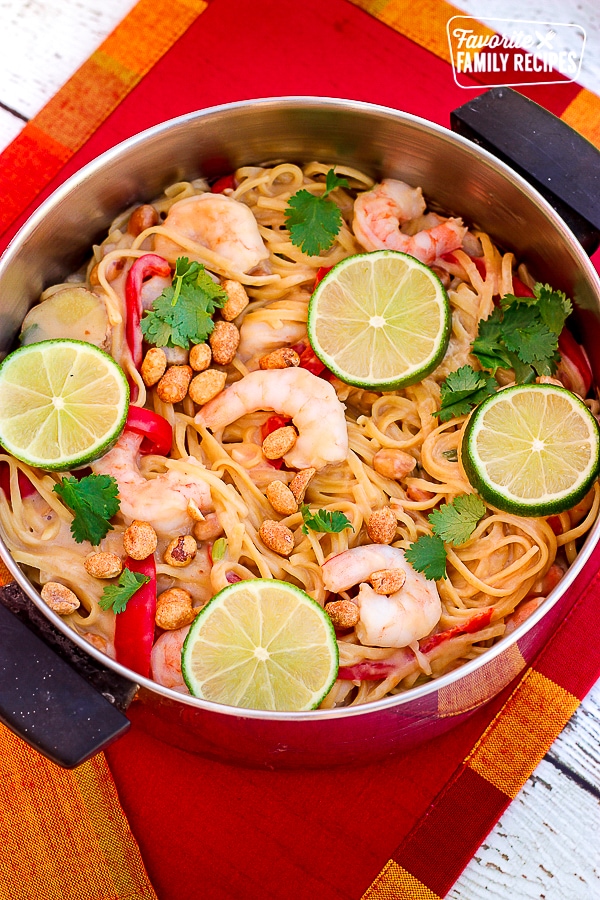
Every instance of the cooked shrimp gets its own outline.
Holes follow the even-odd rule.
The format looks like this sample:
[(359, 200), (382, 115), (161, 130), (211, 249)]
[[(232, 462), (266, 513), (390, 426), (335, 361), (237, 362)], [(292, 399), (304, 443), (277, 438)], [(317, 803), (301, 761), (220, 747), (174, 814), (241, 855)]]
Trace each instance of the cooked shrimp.
[(261, 410), (271, 410), (292, 419), (299, 433), (296, 443), (282, 458), (289, 467), (300, 469), (311, 467), (320, 468), (330, 463), (340, 462), (346, 459), (348, 451), (348, 434), (343, 405), (338, 399), (334, 389), (328, 382), (301, 368), (288, 368), (279, 370), (261, 370), (250, 372), (239, 381), (232, 384), (205, 405), (195, 417), (196, 422), (215, 431), (219, 431), (246, 414)]
[(404, 252), (413, 256), (426, 264), (430, 264), (444, 254), (459, 248), (467, 231), (461, 219), (448, 218), (433, 226), (422, 230), (413, 235), (404, 234), (400, 229), (401, 225), (421, 215), (426, 207), (420, 188), (412, 188), (399, 180), (385, 179), (369, 191), (359, 194), (355, 201), (353, 228), (356, 237), (366, 250), (390, 249)]
[(92, 464), (94, 473), (113, 476), (117, 480), (120, 502), (120, 511), (127, 523), (136, 520), (149, 522), (159, 534), (176, 534), (192, 524), (188, 511), (188, 505), (192, 500), (202, 512), (212, 509), (210, 489), (204, 482), (191, 480), (190, 476), (172, 469), (152, 479), (146, 479), (139, 469), (138, 452), (144, 436), (125, 430), (115, 445), (109, 452)]
[[(240, 273), (247, 273), (268, 257), (269, 253), (260, 235), (256, 219), (248, 206), (223, 194), (204, 193), (175, 202), (172, 206), (163, 224), (165, 228), (197, 243), (228, 260), (234, 270)], [(183, 254), (175, 242), (165, 235), (157, 234), (155, 240), (155, 252), (171, 261)], [(185, 250), (185, 255), (193, 258), (193, 253)]]
[[(360, 583), (359, 593), (355, 601), (359, 607), (360, 618), (355, 630), (359, 641), (364, 645), (378, 647), (406, 647), (428, 635), (439, 621), (442, 612), (440, 598), (435, 583), (414, 570), (407, 561), (403, 550), (387, 545), (365, 545), (347, 550), (327, 560), (322, 567), (324, 585), (326, 589), (335, 592), (343, 591)], [(404, 584), (399, 590), (389, 595), (376, 593), (367, 581), (375, 571), (393, 568), (403, 569), (405, 575)]]
[(176, 630), (163, 633), (157, 640), (152, 649), (151, 656), (151, 664), (152, 678), (161, 685), (183, 693), (189, 693), (181, 672), (181, 654), (184, 642), (190, 628), (189, 625)]

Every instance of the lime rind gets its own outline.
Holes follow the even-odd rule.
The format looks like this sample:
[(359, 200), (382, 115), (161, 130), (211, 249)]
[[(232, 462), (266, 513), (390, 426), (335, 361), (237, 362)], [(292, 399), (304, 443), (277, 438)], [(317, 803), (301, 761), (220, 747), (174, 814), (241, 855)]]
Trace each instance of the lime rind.
[(441, 282), (432, 270), (413, 257), (397, 251), (380, 250), (355, 255), (340, 262), (322, 279), (311, 297), (308, 312), (308, 335), (315, 354), (341, 381), (359, 387), (383, 391), (395, 390), (420, 381), (436, 369), (445, 355), (451, 332), (451, 313), (447, 294)]
[[(461, 462), (470, 483), (489, 504), (503, 511), (523, 516), (543, 517), (559, 513), (576, 505), (590, 490), (600, 471), (600, 432), (595, 418), (583, 401), (565, 388), (549, 384), (512, 385), (487, 398), (473, 412), (466, 425), (461, 444)], [(507, 416), (505, 402), (510, 399), (511, 417)], [(536, 416), (537, 428), (532, 428), (532, 415)], [(537, 440), (545, 446), (536, 448)], [(554, 440), (554, 448), (546, 445)], [(548, 404), (557, 408), (553, 411)]]
[(0, 444), (14, 457), (34, 467), (55, 471), (63, 471), (87, 464), (105, 454), (114, 444), (124, 428), (129, 405), (129, 386), (124, 372), (109, 354), (90, 343), (68, 339), (53, 339), (22, 346), (7, 356), (0, 365)]
[(335, 631), (329, 617), (318, 603), (298, 587), (275, 579), (253, 579), (229, 585), (216, 594), (196, 616), (182, 648), (182, 675), (191, 694), (205, 700), (235, 707), (296, 712), (316, 709), (329, 692), (337, 677), (339, 654)]

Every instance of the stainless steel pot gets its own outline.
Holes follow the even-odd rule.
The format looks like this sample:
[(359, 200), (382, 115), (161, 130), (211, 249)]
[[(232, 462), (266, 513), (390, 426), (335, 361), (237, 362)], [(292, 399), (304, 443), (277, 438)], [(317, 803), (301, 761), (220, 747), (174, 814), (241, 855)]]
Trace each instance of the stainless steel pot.
[[(376, 177), (387, 175), (418, 185), (437, 206), (487, 230), (499, 244), (514, 250), (538, 278), (566, 291), (575, 301), (578, 324), (596, 371), (600, 375), (600, 282), (581, 245), (551, 206), (514, 171), (471, 141), (414, 116), (359, 102), (303, 97), (256, 100), (199, 111), (157, 126), (110, 150), (72, 177), (45, 202), (17, 235), (0, 262), (0, 301), (2, 312), (1, 350), (12, 346), (21, 320), (44, 288), (77, 267), (117, 213), (133, 202), (153, 199), (170, 182), (200, 175), (218, 176), (245, 164), (285, 159), (353, 164)], [(24, 573), (2, 547), (2, 556), (22, 591), (52, 625), (98, 663), (140, 688), (127, 715), (155, 734), (176, 745), (225, 760), (257, 766), (317, 766), (374, 760), (446, 731), (496, 695), (531, 661), (573, 602), (579, 577), (598, 541), (600, 526), (597, 522), (563, 581), (548, 599), (522, 626), (479, 658), (433, 682), (364, 707), (299, 714), (246, 711), (211, 704), (168, 690), (121, 667), (76, 635), (44, 603)], [(128, 726), (119, 713), (108, 715), (109, 724), (74, 750), (75, 736), (85, 729), (85, 720), (100, 721), (107, 712), (85, 702), (74, 712), (61, 692), (45, 695), (45, 704), (59, 721), (55, 734), (47, 715), (35, 720), (38, 693), (25, 700), (9, 686), (31, 675), (32, 659), (13, 649), (21, 639), (12, 624), (8, 644), (16, 674), (6, 668), (1, 683), (9, 691), (9, 701), (0, 694), (0, 718), (61, 765), (76, 765)], [(29, 730), (18, 729), (25, 715)], [(8, 626), (0, 625), (0, 635), (6, 635)]]

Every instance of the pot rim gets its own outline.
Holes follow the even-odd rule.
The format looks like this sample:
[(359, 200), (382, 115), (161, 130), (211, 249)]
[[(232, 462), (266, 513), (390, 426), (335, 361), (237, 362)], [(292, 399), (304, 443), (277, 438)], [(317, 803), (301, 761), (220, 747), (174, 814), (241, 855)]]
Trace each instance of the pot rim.
[[(589, 259), (566, 224), (549, 204), (528, 182), (495, 156), (466, 138), (422, 117), (386, 106), (341, 98), (304, 95), (290, 95), (229, 102), (190, 112), (161, 122), (111, 147), (72, 175), (40, 204), (11, 240), (0, 259), (0, 274), (11, 265), (12, 258), (52, 208), (58, 205), (83, 183), (110, 164), (112, 160), (144, 143), (149, 139), (205, 118), (254, 107), (329, 108), (376, 114), (410, 123), (426, 133), (433, 132), (449, 143), (461, 145), (481, 162), (486, 163), (500, 172), (512, 184), (526, 193), (545, 213), (564, 240), (571, 244), (590, 283), (594, 284), (600, 301), (600, 279)], [(315, 710), (303, 712), (281, 712), (239, 708), (202, 700), (166, 687), (127, 668), (95, 648), (50, 609), (11, 555), (4, 542), (0, 537), (0, 556), (17, 583), (54, 626), (100, 663), (130, 681), (169, 700), (210, 712), (247, 719), (294, 722), (346, 719), (403, 706), (414, 700), (421, 699), (470, 675), (497, 657), (522, 638), (548, 613), (573, 583), (588, 561), (600, 537), (600, 517), (590, 531), (576, 558), (557, 587), (549, 595), (545, 602), (508, 636), (500, 639), (483, 654), (446, 674), (424, 684), (370, 703), (328, 710)]]

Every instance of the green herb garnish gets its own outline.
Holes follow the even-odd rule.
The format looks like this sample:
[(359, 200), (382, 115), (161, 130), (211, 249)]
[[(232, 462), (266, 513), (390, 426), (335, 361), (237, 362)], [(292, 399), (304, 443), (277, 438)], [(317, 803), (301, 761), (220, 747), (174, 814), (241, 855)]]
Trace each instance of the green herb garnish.
[(339, 232), (343, 221), (340, 208), (327, 197), (337, 187), (349, 187), (347, 180), (337, 176), (333, 168), (326, 173), (326, 191), (317, 197), (305, 189), (298, 190), (290, 199), (285, 214), (286, 224), (290, 232), (291, 242), (309, 256), (315, 256), (331, 247), (335, 238)]
[(441, 396), (441, 408), (432, 415), (438, 416), (443, 423), (456, 416), (464, 415), (468, 413), (488, 396), (496, 392), (498, 385), (495, 379), (486, 372), (476, 371), (469, 365), (465, 365), (448, 375), (444, 382), (440, 384)]
[(302, 529), (303, 534), (308, 534), (309, 529), (316, 532), (338, 533), (348, 528), (354, 530), (353, 526), (345, 514), (337, 510), (330, 511), (323, 509), (319, 509), (318, 512), (313, 513), (306, 504), (301, 507), (301, 512), (304, 522)]
[(91, 474), (78, 480), (72, 476), (63, 477), (61, 482), (56, 484), (53, 489), (74, 514), (71, 526), (71, 532), (76, 542), (81, 543), (87, 540), (93, 545), (97, 545), (113, 527), (109, 520), (120, 509), (117, 480), (113, 476)]
[(212, 561), (218, 561), (224, 559), (227, 548), (227, 540), (222, 537), (216, 540), (213, 544), (211, 550)]
[(150, 581), (150, 577), (137, 572), (133, 572), (125, 567), (122, 572), (117, 583), (108, 585), (104, 588), (102, 596), (99, 601), (99, 604), (103, 610), (111, 610), (117, 614), (124, 611), (130, 598), (145, 584)]
[(422, 572), (429, 579), (438, 580), (446, 576), (446, 542), (458, 546), (469, 540), (477, 524), (485, 514), (485, 504), (477, 494), (464, 494), (456, 497), (452, 503), (443, 505), (429, 514), (428, 518), (434, 535), (424, 535), (417, 539), (405, 552), (406, 558), (415, 570)]
[(422, 535), (405, 552), (405, 558), (415, 570), (424, 574), (427, 579), (434, 580), (442, 580), (446, 575), (446, 552), (443, 540), (438, 535)]
[(560, 359), (558, 351), (558, 337), (572, 308), (571, 302), (563, 292), (554, 290), (548, 285), (537, 283), (534, 288), (535, 297), (518, 297), (509, 294), (502, 298), (500, 307), (495, 308), (489, 318), (480, 322), (478, 336), (474, 341), (472, 351), (483, 367), (494, 372), (499, 368), (513, 369), (517, 383), (531, 383), (537, 376), (554, 374)]
[(212, 316), (217, 308), (222, 308), (228, 297), (223, 288), (214, 282), (200, 263), (190, 261), (185, 257), (179, 257), (176, 262), (175, 272), (172, 285), (166, 288), (154, 302), (153, 309), (147, 312), (141, 322), (141, 329), (146, 341), (159, 347), (180, 347), (188, 349), (190, 343), (197, 344), (204, 343), (214, 328)]

